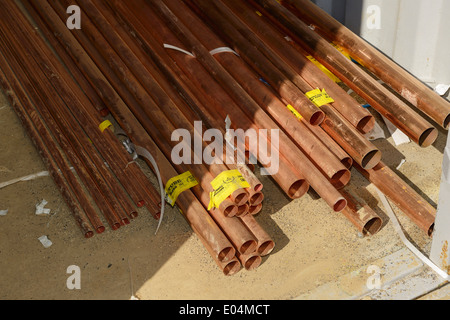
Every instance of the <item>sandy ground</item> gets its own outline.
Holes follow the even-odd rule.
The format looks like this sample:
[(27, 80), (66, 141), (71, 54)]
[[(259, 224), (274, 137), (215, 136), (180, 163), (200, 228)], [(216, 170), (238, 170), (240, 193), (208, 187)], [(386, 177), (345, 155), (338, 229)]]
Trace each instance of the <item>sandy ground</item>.
[[(9, 210), (6, 216), (0, 216), (0, 299), (129, 299), (133, 295), (141, 299), (291, 299), (404, 247), (387, 220), (381, 231), (373, 237), (361, 237), (353, 226), (340, 214), (331, 212), (324, 202), (309, 195), (295, 201), (289, 201), (269, 178), (263, 178), (265, 198), (264, 209), (256, 218), (277, 243), (273, 253), (264, 258), (260, 267), (252, 271), (242, 270), (229, 278), (223, 275), (177, 210), (168, 208), (159, 232), (155, 234), (157, 223), (146, 210), (140, 210), (140, 216), (129, 225), (116, 231), (109, 230), (90, 239), (84, 239), (54, 183), (50, 177), (43, 177), (35, 180), (18, 183), (0, 190), (0, 210)], [(425, 150), (411, 143), (394, 148), (391, 139), (374, 141), (384, 153), (384, 161), (394, 169), (403, 159), (407, 160), (397, 172), (421, 193), (435, 207), (438, 200), (443, 148), (445, 144), (445, 135), (441, 132), (437, 143)], [(47, 170), (6, 99), (0, 93), (0, 182)], [(395, 211), (411, 240), (427, 254), (431, 240), (400, 212)], [(72, 290), (67, 288), (68, 266), (77, 265), (81, 271), (81, 288)], [(382, 207), (370, 186), (362, 194), (372, 207), (385, 218)], [(48, 216), (35, 216), (35, 205), (45, 198), (52, 213)], [(367, 182), (353, 169), (352, 186), (367, 186)], [(37, 238), (47, 235), (54, 244), (46, 250)]]

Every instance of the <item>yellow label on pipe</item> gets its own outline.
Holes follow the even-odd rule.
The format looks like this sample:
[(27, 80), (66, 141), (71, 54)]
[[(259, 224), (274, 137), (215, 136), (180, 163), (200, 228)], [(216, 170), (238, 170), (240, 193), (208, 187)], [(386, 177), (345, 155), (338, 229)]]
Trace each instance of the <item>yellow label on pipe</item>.
[(298, 120), (302, 120), (303, 118), (301, 114), (291, 105), (289, 105), (291, 104), (287, 105), (288, 110), (291, 111)]
[(211, 183), (212, 188), (215, 190), (210, 193), (210, 202), (207, 210), (211, 210), (212, 208), (216, 208), (227, 198), (235, 191), (241, 188), (250, 188), (249, 184), (238, 170), (231, 170), (220, 173)]
[(165, 189), (166, 201), (173, 207), (179, 195), (179, 194), (197, 185), (198, 183), (197, 179), (191, 174), (190, 170), (180, 175), (172, 178), (167, 182)]
[(323, 106), (323, 105), (335, 102), (326, 92), (324, 88), (322, 91), (319, 89), (315, 89), (305, 94), (307, 98), (319, 107)]
[(108, 120), (106, 120), (102, 122), (99, 126), (100, 131), (103, 132), (108, 128), (111, 127), (113, 127), (113, 124)]

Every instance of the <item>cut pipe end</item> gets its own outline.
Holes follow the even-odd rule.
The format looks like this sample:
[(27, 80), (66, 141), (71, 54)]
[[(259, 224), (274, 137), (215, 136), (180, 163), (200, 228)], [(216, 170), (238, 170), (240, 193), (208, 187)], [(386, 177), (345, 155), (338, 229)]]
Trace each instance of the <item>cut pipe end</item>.
[(256, 192), (255, 194), (250, 197), (249, 202), (250, 206), (256, 206), (262, 203), (264, 199), (264, 194), (261, 192)]
[(306, 194), (310, 187), (306, 180), (298, 180), (291, 185), (288, 191), (288, 196), (292, 199), (296, 199), (301, 197)]
[(347, 169), (343, 170), (341, 170), (337, 172), (332, 176), (330, 180), (331, 184), (337, 188), (337, 189), (341, 189), (347, 185), (350, 181), (351, 177), (351, 172)]
[(341, 162), (347, 169), (351, 169), (353, 165), (353, 159), (350, 157), (346, 157), (342, 159)]
[(238, 207), (235, 203), (230, 200), (226, 199), (226, 200), (222, 202), (219, 206), (219, 210), (223, 213), (224, 216), (229, 217), (234, 217), (238, 212)]
[(369, 170), (373, 168), (380, 163), (382, 156), (382, 152), (376, 149), (367, 153), (363, 158), (361, 162), (361, 167), (367, 170)]
[(426, 130), (425, 130), (419, 138), (418, 144), (422, 147), (427, 147), (433, 144), (436, 140), (438, 136), (438, 132), (436, 128), (430, 128)]
[(101, 226), (96, 228), (96, 232), (99, 234), (103, 233), (106, 229), (104, 226)]
[(336, 212), (340, 212), (346, 208), (347, 206), (347, 200), (344, 198), (340, 198), (333, 206), (333, 210)]
[(259, 204), (255, 206), (250, 206), (249, 209), (249, 214), (254, 215), (258, 214), (262, 209), (263, 206), (261, 202), (260, 204)]
[(232, 260), (235, 256), (236, 252), (234, 248), (232, 247), (227, 247), (220, 251), (217, 257), (217, 259), (221, 262), (227, 262), (232, 261)]
[(244, 244), (243, 243), (239, 249), (239, 253), (243, 255), (249, 254), (254, 252), (256, 250), (257, 246), (257, 242), (254, 240), (248, 240)]
[(237, 206), (241, 206), (247, 202), (249, 198), (249, 196), (246, 190), (244, 189), (238, 189), (232, 193), (230, 197), (234, 202)]
[(316, 126), (320, 125), (324, 120), (325, 118), (325, 114), (323, 111), (319, 110), (313, 114), (310, 119), (309, 122), (311, 125)]
[(264, 256), (270, 254), (273, 250), (275, 246), (274, 240), (273, 242), (271, 239), (260, 244), (257, 250), (258, 254), (262, 256)]
[(90, 238), (94, 236), (94, 232), (92, 231), (87, 231), (84, 235), (84, 236), (86, 239)]
[(262, 258), (258, 255), (254, 255), (245, 261), (244, 266), (245, 269), (248, 270), (253, 270), (260, 266), (262, 261)]
[(366, 134), (370, 132), (374, 127), (376, 122), (375, 118), (371, 115), (369, 115), (367, 116), (362, 118), (359, 122), (356, 127), (362, 134)]
[(240, 262), (235, 260), (234, 260), (232, 261), (231, 261), (224, 267), (222, 271), (225, 276), (230, 276), (236, 273), (240, 270), (241, 266)]
[(238, 206), (238, 210), (236, 214), (236, 217), (241, 217), (245, 215), (249, 212), (249, 205), (246, 203), (240, 206)]
[(365, 235), (375, 235), (380, 229), (382, 225), (382, 219), (377, 217), (374, 217), (374, 218), (368, 221), (365, 225), (362, 232), (364, 236)]

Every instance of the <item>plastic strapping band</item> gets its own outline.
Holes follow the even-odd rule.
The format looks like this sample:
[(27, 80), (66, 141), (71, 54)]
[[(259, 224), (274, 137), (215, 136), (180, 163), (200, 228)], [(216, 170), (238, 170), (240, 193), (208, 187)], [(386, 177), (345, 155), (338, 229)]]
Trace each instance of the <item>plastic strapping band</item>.
[(235, 51), (229, 47), (220, 47), (215, 49), (214, 49), (209, 52), (211, 53), (209, 54), (214, 55), (218, 53), (223, 53), (227, 52), (235, 54), (237, 56), (239, 56), (239, 54)]
[(195, 55), (194, 54), (190, 52), (175, 46), (168, 44), (163, 44), (164, 48), (170, 49), (178, 51), (195, 58)]
[(427, 265), (440, 276), (446, 280), (450, 280), (450, 276), (444, 271), (437, 266), (428, 258), (423, 254), (406, 238), (398, 221), (395, 214), (392, 209), (385, 195), (377, 188), (376, 189), (377, 192), (389, 218), (393, 224), (395, 230), (401, 239), (408, 249), (410, 249), (412, 253), (416, 255), (421, 261)]
[(113, 124), (108, 120), (106, 120), (101, 123), (100, 122), (99, 128), (101, 132), (103, 132), (108, 128), (113, 126)]

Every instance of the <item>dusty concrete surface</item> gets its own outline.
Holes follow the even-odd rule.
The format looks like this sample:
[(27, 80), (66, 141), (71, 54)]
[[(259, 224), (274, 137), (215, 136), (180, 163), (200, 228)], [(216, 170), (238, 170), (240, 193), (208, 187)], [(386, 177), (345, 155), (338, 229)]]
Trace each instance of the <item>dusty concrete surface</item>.
[[(168, 208), (159, 232), (155, 235), (157, 223), (145, 209), (131, 224), (116, 231), (109, 231), (84, 240), (50, 176), (31, 181), (18, 183), (0, 190), (0, 210), (9, 209), (7, 216), (0, 216), (0, 299), (129, 299), (133, 295), (141, 299), (292, 299), (350, 272), (401, 249), (403, 245), (395, 233), (390, 223), (386, 220), (381, 231), (373, 237), (362, 238), (351, 224), (340, 214), (331, 212), (324, 202), (309, 195), (295, 201), (289, 201), (269, 178), (263, 178), (265, 198), (264, 209), (256, 218), (274, 239), (276, 247), (272, 254), (264, 258), (260, 267), (253, 271), (242, 270), (233, 276), (225, 278), (177, 210)], [(398, 173), (413, 186), (435, 207), (438, 200), (442, 157), (446, 136), (441, 132), (438, 141), (429, 149), (423, 149), (411, 143), (394, 148), (391, 139), (375, 142), (384, 153), (384, 161), (394, 169), (405, 159)], [(0, 182), (46, 170), (38, 154), (6, 99), (0, 94)], [(428, 253), (431, 240), (396, 209), (399, 219), (409, 237), (424, 253)], [(67, 289), (68, 266), (79, 265), (81, 272), (81, 289)], [(359, 189), (367, 202), (384, 217), (382, 206), (370, 186)], [(51, 216), (35, 216), (35, 204), (46, 198)], [(365, 187), (368, 183), (353, 169), (352, 185)], [(37, 239), (45, 234), (54, 244), (46, 249)]]

